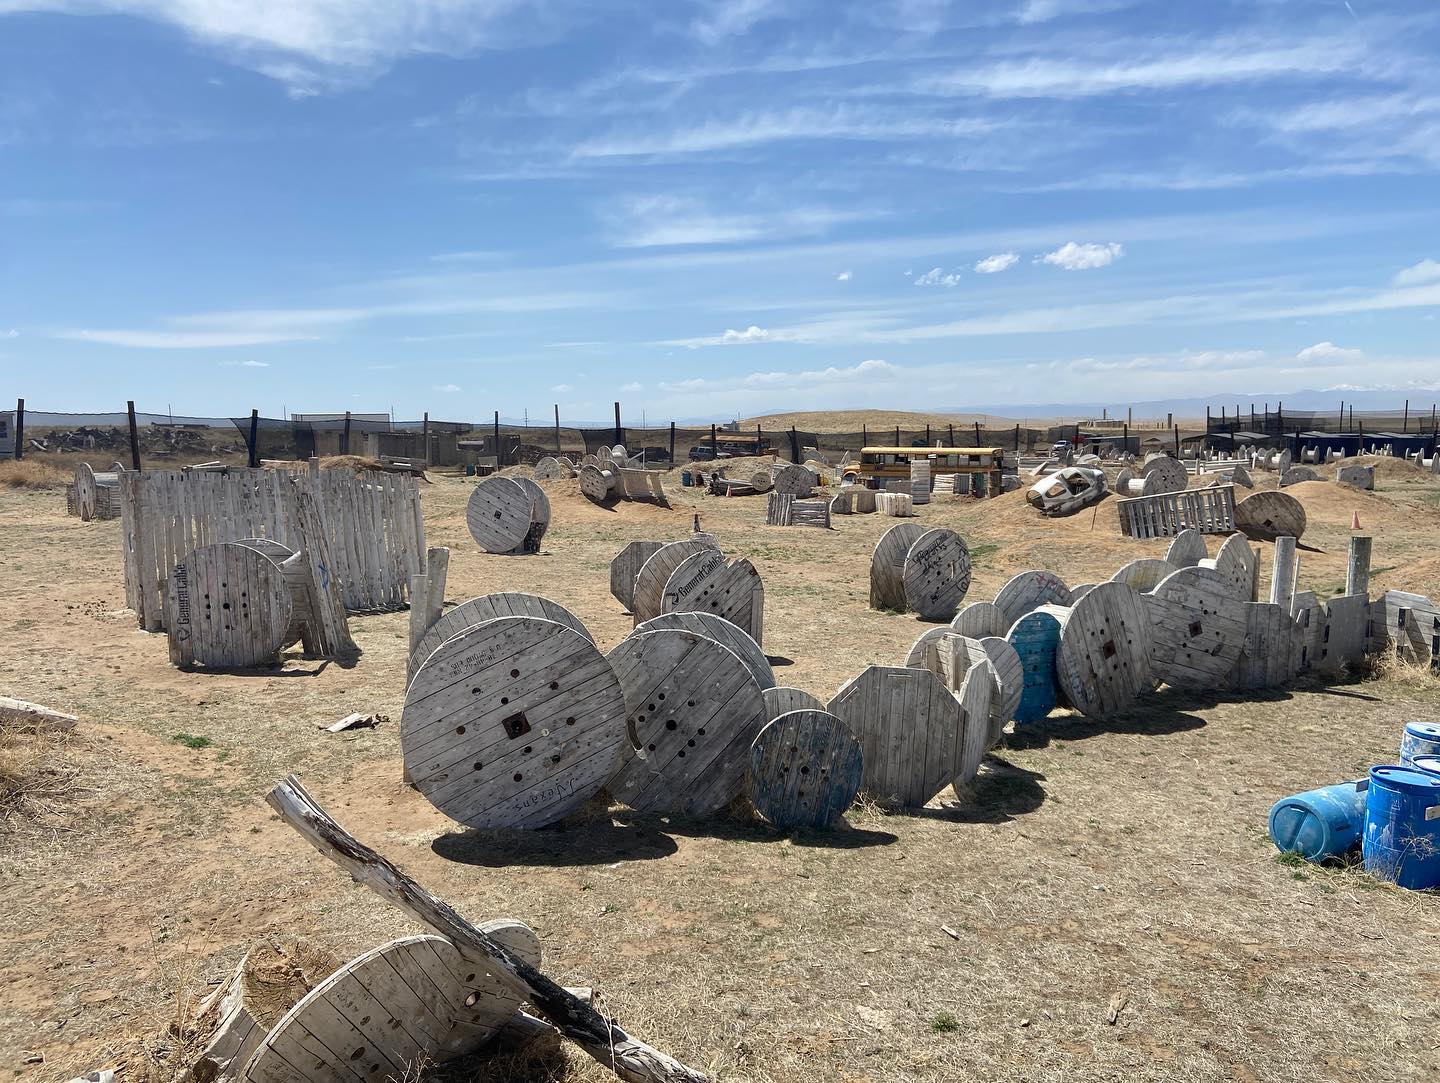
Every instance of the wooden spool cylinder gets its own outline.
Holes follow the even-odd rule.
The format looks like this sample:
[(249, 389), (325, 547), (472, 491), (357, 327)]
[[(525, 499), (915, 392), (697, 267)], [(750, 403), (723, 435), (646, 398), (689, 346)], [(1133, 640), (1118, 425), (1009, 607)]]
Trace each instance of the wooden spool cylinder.
[(1098, 584), (1074, 605), (1062, 631), (1056, 662), (1058, 685), (1073, 706), (1088, 718), (1104, 720), (1131, 707), (1142, 693), (1153, 687), (1148, 638), (1150, 617), (1141, 594), (1125, 584), (1111, 582)]
[(579, 472), (579, 486), (583, 495), (592, 502), (599, 504), (606, 504), (616, 495), (619, 478), (618, 470), (613, 465), (592, 465), (584, 465)]
[[(534, 495), (516, 479), (502, 476), (491, 476), (483, 479), (477, 484), (468, 501), (466, 515), (467, 526), (473, 539), (486, 553), (507, 554), (522, 551), (527, 538), (530, 534), (536, 510)], [(548, 523), (548, 501), (545, 518)]]

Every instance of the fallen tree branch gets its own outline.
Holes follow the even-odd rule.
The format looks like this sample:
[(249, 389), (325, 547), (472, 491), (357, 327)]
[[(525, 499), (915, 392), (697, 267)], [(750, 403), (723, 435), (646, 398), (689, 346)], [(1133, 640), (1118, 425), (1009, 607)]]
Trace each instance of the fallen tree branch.
[(397, 868), (394, 864), (350, 835), (307, 792), (293, 774), (273, 788), (266, 801), (290, 825), (323, 854), (351, 874), (355, 880), (453, 942), (464, 957), (482, 966), (519, 997), (529, 1000), (540, 1015), (599, 1062), (630, 1083), (706, 1083), (709, 1077), (635, 1038), (594, 1009), (589, 1002), (556, 983), (477, 928)]
[(74, 716), (55, 711), (46, 707), (26, 701), (0, 696), (0, 723), (14, 726), (26, 732), (40, 733), (48, 731), (71, 731), (78, 720)]

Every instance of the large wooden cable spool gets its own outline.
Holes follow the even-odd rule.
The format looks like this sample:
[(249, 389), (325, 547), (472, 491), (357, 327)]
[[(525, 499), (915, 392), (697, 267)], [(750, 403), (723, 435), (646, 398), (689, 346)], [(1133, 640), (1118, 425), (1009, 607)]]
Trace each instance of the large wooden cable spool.
[(194, 549), (170, 573), (165, 602), (165, 621), (172, 660), (178, 665), (197, 663), (214, 668), (249, 668), (273, 663), (283, 646), (292, 621), (293, 605), (284, 572), (273, 559), (243, 544), (219, 543)]
[(556, 456), (545, 456), (536, 462), (532, 475), (537, 479), (546, 480), (561, 480), (573, 478), (575, 474), (575, 467), (568, 459)]
[(531, 529), (534, 502), (530, 493), (513, 478), (493, 475), (481, 480), (472, 492), (467, 506), (466, 521), (471, 536), (482, 549), (491, 554), (508, 554), (520, 549)]
[(446, 611), (426, 631), (417, 643), (410, 660), (412, 674), (444, 642), (488, 621), (509, 616), (528, 616), (555, 622), (577, 632), (593, 642), (593, 637), (578, 617), (560, 604), (541, 596), (519, 592), (501, 592), (473, 598)]
[(541, 542), (549, 526), (551, 519), (551, 506), (546, 493), (533, 479), (522, 477), (516, 477), (511, 479), (523, 489), (531, 499), (530, 527), (520, 546), (521, 551), (527, 553), (539, 552)]
[(904, 576), (905, 559), (914, 543), (927, 531), (922, 524), (905, 522), (892, 527), (880, 538), (872, 555), (870, 573), (870, 605), (872, 609), (903, 611), (905, 607)]
[(1285, 535), (1300, 538), (1308, 525), (1305, 509), (1296, 498), (1283, 492), (1271, 490), (1253, 493), (1238, 503), (1235, 509), (1235, 524), (1237, 529), (1252, 539), (1273, 541), (1277, 537)]
[(1141, 558), (1124, 565), (1113, 574), (1110, 581), (1124, 583), (1143, 594), (1148, 592), (1177, 569), (1167, 561), (1154, 558)]
[(818, 698), (807, 692), (797, 688), (786, 686), (777, 686), (762, 689), (762, 694), (766, 707), (767, 717), (772, 720), (779, 716), (793, 711), (810, 710), (824, 711), (824, 704)]
[(1061, 606), (1043, 605), (1021, 617), (1009, 630), (1005, 638), (1015, 650), (1021, 662), (1023, 686), (1021, 698), (1012, 714), (1018, 724), (1032, 723), (1047, 717), (1059, 703), (1059, 691), (1056, 664), (1062, 630), (1070, 615), (1070, 608)]
[(525, 616), (495, 618), (445, 641), (421, 664), (406, 693), (400, 738), (407, 773), (414, 786), (451, 819), (475, 828), (534, 828), (558, 821), (593, 797), (614, 774), (626, 751), (625, 700), (620, 683), (604, 657), (586, 637), (556, 622)]
[(904, 662), (905, 667), (923, 669), (936, 673), (938, 664), (934, 654), (946, 635), (955, 635), (951, 626), (941, 626), (926, 630), (916, 639), (907, 652)]
[(922, 807), (955, 779), (963, 737), (963, 717), (960, 704), (935, 675), (927, 671), (900, 667), (869, 666), (837, 692), (826, 709), (841, 720), (861, 744), (863, 764), (862, 788), (878, 801), (897, 803), (906, 807)]
[(607, 504), (616, 494), (619, 481), (618, 468), (611, 464), (597, 464), (583, 465), (579, 472), (579, 486), (582, 494), (590, 501), (597, 504)]
[(781, 830), (822, 830), (831, 827), (853, 803), (861, 785), (863, 770), (861, 746), (839, 718), (820, 709), (799, 709), (777, 716), (763, 726), (751, 745), (749, 787), (752, 803), (763, 817)]
[(1171, 542), (1165, 557), (1166, 562), (1176, 568), (1196, 566), (1200, 561), (1209, 557), (1204, 535), (1194, 528), (1184, 528)]
[(291, 621), (284, 638), (283, 649), (306, 637), (306, 625), (314, 619), (311, 612), (309, 593), (311, 571), (304, 562), (296, 559), (297, 551), (270, 538), (245, 538), (233, 543), (251, 548), (274, 561), (284, 574), (290, 594), (292, 605)]
[(952, 784), (958, 788), (972, 781), (977, 775), (985, 754), (994, 742), (992, 717), (995, 712), (999, 689), (994, 668), (987, 662), (978, 662), (970, 666), (956, 695), (961, 711), (962, 732), (957, 752)]
[(1223, 577), (1238, 600), (1247, 602), (1255, 600), (1258, 575), (1258, 556), (1244, 534), (1238, 532), (1228, 536), (1221, 546), (1215, 558), (1203, 561), (1197, 566), (1213, 568)]
[(977, 641), (993, 667), (997, 685), (995, 700), (991, 714), (988, 747), (993, 747), (1000, 739), (1007, 724), (1014, 719), (1024, 693), (1024, 674), (1022, 662), (1017, 651), (1007, 638), (988, 636)]
[(748, 560), (742, 559), (726, 566), (722, 553), (713, 552), (693, 554), (670, 575), (662, 596), (662, 612), (705, 612), (726, 620), (748, 633), (758, 644), (763, 643), (763, 615), (764, 587), (759, 573)]
[(972, 638), (979, 639), (991, 636), (1004, 636), (1013, 622), (1007, 620), (1004, 612), (1000, 607), (989, 601), (972, 602), (960, 609), (950, 623), (950, 629), (957, 634)]
[(1235, 596), (1232, 585), (1217, 571), (1203, 566), (1176, 570), (1144, 598), (1150, 614), (1150, 660), (1154, 678), (1175, 688), (1210, 692), (1228, 686), (1244, 644), (1248, 616), (1243, 601)]
[(647, 559), (667, 543), (662, 541), (640, 540), (629, 543), (610, 563), (610, 592), (629, 612), (633, 608), (636, 577)]
[(1305, 631), (1285, 606), (1266, 602), (1248, 602), (1243, 604), (1246, 612), (1246, 627), (1244, 644), (1230, 679), (1230, 686), (1240, 690), (1257, 690), (1281, 686), (1293, 680), (1300, 670), (1305, 644)]
[(935, 528), (925, 532), (915, 541), (906, 555), (902, 569), (902, 586), (907, 608), (924, 619), (949, 621), (954, 617), (969, 588), (972, 572), (968, 548), (958, 533), (946, 528)]
[(1075, 604), (1062, 631), (1056, 658), (1057, 683), (1073, 707), (1089, 718), (1105, 720), (1132, 707), (1141, 694), (1154, 687), (1148, 640), (1150, 616), (1142, 596), (1124, 583), (1100, 583)]
[(1145, 483), (1142, 495), (1150, 496), (1182, 491), (1188, 487), (1189, 475), (1187, 468), (1178, 460), (1169, 456), (1159, 456), (1144, 464), (1141, 473)]
[(761, 690), (748, 667), (731, 651), (712, 640), (688, 631), (673, 629), (632, 633), (606, 656), (624, 691), (627, 724), (634, 747), (610, 783), (610, 795), (639, 811), (703, 817), (721, 810), (747, 789), (750, 744), (768, 719)]
[(645, 562), (636, 575), (631, 610), (637, 624), (663, 613), (663, 595), (670, 577), (681, 564), (697, 553), (718, 551), (718, 544), (708, 536), (697, 536), (688, 539), (667, 543), (655, 551)]
[(1031, 570), (1016, 575), (997, 591), (994, 604), (1003, 612), (1010, 627), (1025, 614), (1043, 605), (1069, 606), (1071, 599), (1071, 592), (1064, 580), (1054, 573), (1046, 570)]
[(743, 630), (731, 622), (708, 613), (696, 612), (670, 612), (650, 619), (637, 626), (635, 633), (657, 630), (683, 630), (715, 640), (735, 653), (750, 670), (761, 690), (776, 686), (773, 670), (761, 647)]
[(815, 476), (811, 471), (799, 464), (788, 463), (774, 467), (772, 471), (773, 491), (783, 494), (803, 498), (809, 497), (815, 486)]

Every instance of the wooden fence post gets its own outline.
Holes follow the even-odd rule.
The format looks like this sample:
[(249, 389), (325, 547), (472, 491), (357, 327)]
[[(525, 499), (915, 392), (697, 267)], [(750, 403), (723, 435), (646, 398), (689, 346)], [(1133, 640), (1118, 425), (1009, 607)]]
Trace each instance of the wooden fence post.
[(623, 445), (624, 441), (621, 419), (621, 408), (620, 404), (617, 400), (614, 404), (614, 443), (617, 445)]
[(672, 421), (670, 424), (669, 444), (670, 460), (672, 467), (675, 463), (676, 441), (676, 424)]
[(554, 404), (554, 425), (555, 449), (558, 455), (561, 450), (560, 420), (558, 404)]
[(1354, 536), (1350, 538), (1346, 580), (1346, 595), (1368, 594), (1372, 542), (1372, 538), (1365, 536)]
[(22, 397), (17, 400), (15, 431), (14, 436), (14, 459), (19, 460), (23, 459), (24, 423), (25, 401)]
[(497, 409), (493, 415), (493, 439), (495, 448), (496, 462), (496, 468), (497, 470), (504, 465), (501, 455), (500, 442), (500, 435), (499, 414)]
[(718, 461), (718, 451), (717, 430), (716, 425), (711, 424), (711, 439), (712, 461)]
[(351, 411), (347, 410), (345, 414), (341, 443), (340, 454), (345, 455), (350, 455), (351, 431), (352, 420)]
[(427, 469), (431, 464), (430, 441), (430, 431), (428, 411), (423, 413), (422, 426), (422, 440), (424, 452), (424, 465)]
[(141, 463), (135, 407), (133, 400), (127, 402), (127, 411), (132, 465), (132, 469), (138, 472), (141, 468)]
[(259, 467), (258, 438), (258, 409), (252, 409), (248, 439), (248, 467), (253, 468)]

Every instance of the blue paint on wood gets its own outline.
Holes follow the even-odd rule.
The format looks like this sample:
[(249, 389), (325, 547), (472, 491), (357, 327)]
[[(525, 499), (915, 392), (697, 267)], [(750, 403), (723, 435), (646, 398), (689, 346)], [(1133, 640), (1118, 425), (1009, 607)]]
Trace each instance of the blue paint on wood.
[(861, 746), (839, 718), (824, 711), (806, 709), (784, 713), (763, 727), (751, 746), (750, 791), (755, 808), (769, 821), (782, 830), (829, 828), (851, 806), (860, 788), (863, 769)]
[(1056, 674), (1056, 656), (1059, 646), (1061, 629), (1059, 620), (1051, 614), (1035, 610), (1023, 616), (1012, 626), (1006, 637), (1019, 655), (1024, 676), (1024, 689), (1014, 717), (1017, 724), (1035, 722), (1048, 716), (1058, 703), (1058, 688)]

